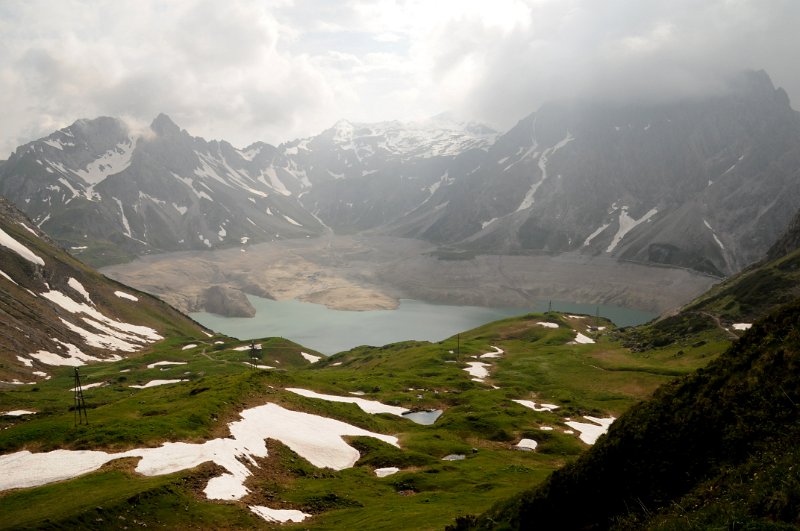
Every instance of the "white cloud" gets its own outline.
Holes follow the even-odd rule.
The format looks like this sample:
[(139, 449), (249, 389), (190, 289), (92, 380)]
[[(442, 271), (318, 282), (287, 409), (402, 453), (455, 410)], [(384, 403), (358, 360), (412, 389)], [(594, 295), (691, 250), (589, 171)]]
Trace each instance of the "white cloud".
[(421, 118), (448, 109), (506, 128), (538, 107), (545, 99), (592, 94), (625, 98), (695, 93), (716, 88), (720, 75), (741, 68), (763, 68), (788, 91), (796, 106), (800, 96), (800, 75), (792, 58), (800, 40), (794, 26), (800, 15), (800, 2), (789, 0), (663, 0), (648, 2), (576, 0), (351, 0), (335, 2), (320, 0), (138, 1), (34, 0), (0, 3), (0, 107), (5, 111), (0, 127), (0, 159), (21, 143), (44, 135), (79, 118), (113, 114), (146, 123), (163, 111), (194, 135), (228, 139), (240, 147), (259, 139), (274, 143), (317, 133), (341, 117), (359, 121)]

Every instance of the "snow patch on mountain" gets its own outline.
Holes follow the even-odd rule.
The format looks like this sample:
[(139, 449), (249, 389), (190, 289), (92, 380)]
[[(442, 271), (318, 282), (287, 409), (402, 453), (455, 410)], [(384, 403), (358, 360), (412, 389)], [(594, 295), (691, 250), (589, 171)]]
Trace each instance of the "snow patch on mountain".
[(601, 233), (607, 228), (610, 226), (610, 223), (604, 223), (599, 227), (591, 234), (587, 237), (583, 244), (584, 247), (588, 245), (591, 241)]
[(619, 213), (618, 223), (619, 227), (617, 232), (606, 250), (607, 253), (611, 253), (616, 247), (625, 235), (632, 230), (638, 225), (647, 221), (658, 212), (657, 208), (653, 208), (643, 216), (637, 220), (632, 218), (628, 215), (628, 206), (622, 206)]
[(126, 333), (138, 336), (148, 341), (155, 341), (163, 339), (154, 329), (144, 326), (135, 325), (115, 320), (102, 314), (99, 310), (84, 303), (77, 302), (68, 296), (61, 292), (56, 290), (51, 290), (40, 295), (68, 312), (74, 314), (83, 314), (116, 330), (121, 333)]
[(210, 201), (214, 200), (207, 194), (201, 190), (197, 190), (194, 186), (194, 180), (191, 178), (181, 176), (173, 172), (170, 172), (176, 179), (182, 182), (199, 198), (204, 198)]
[[(550, 157), (565, 146), (574, 139), (574, 138), (568, 130), (564, 139), (563, 139), (553, 146), (544, 150), (539, 157), (538, 162), (538, 166), (541, 172), (541, 176), (539, 180), (533, 184), (526, 194), (523, 200), (516, 210), (518, 212), (530, 208), (534, 203), (534, 196), (539, 187), (548, 179), (547, 168), (548, 161)], [(530, 149), (533, 150), (535, 146)]]
[(44, 260), (30, 250), (0, 228), (0, 245), (9, 249), (31, 263), (42, 266), (45, 265)]
[[(73, 199), (78, 196), (83, 195), (70, 184), (65, 178), (62, 177), (58, 179), (58, 182), (65, 186), (72, 194), (71, 198), (66, 199), (65, 203), (69, 203)], [(85, 195), (88, 198), (92, 197), (88, 194)], [(55, 187), (56, 190), (61, 190), (57, 187)]]
[(80, 294), (88, 303), (94, 306), (94, 304), (91, 299), (89, 294), (82, 284), (79, 281), (72, 277), (70, 277), (67, 283), (70, 287)]
[(135, 149), (138, 139), (134, 139), (128, 138), (127, 141), (119, 144), (114, 148), (106, 152), (97, 159), (87, 165), (85, 170), (78, 169), (73, 172), (92, 188), (104, 180), (109, 176), (122, 172), (130, 166), (132, 155)]
[(121, 202), (118, 198), (112, 198), (117, 204), (120, 210), (121, 216), (121, 220), (124, 230), (125, 235), (133, 239), (131, 228), (127, 218), (125, 214), (123, 206)]
[[(260, 181), (282, 195), (287, 196), (291, 196), (291, 193), (280, 179), (277, 174), (274, 167), (271, 166), (262, 171), (258, 179)], [(266, 176), (270, 181), (265, 180)]]
[(719, 238), (716, 233), (707, 220), (703, 220), (704, 225), (708, 228), (718, 246), (723, 250), (725, 249), (724, 245), (723, 244)]

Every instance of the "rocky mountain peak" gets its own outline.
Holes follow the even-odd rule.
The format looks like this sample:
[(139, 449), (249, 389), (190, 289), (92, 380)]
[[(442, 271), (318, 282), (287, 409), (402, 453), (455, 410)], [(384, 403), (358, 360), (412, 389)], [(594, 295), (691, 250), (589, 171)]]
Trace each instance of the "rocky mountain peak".
[(163, 113), (160, 113), (152, 122), (150, 127), (158, 136), (167, 137), (176, 136), (180, 134), (181, 130), (171, 119), (170, 117)]

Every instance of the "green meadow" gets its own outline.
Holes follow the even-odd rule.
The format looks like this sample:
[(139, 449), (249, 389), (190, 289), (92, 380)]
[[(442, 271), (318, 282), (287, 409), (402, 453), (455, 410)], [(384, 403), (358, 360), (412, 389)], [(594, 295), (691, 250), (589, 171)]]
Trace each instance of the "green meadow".
[[(404, 342), (378, 347), (361, 347), (310, 363), (299, 352), (316, 353), (283, 338), (263, 338), (260, 363), (273, 369), (253, 368), (243, 342), (228, 337), (169, 339), (125, 361), (80, 367), (81, 385), (104, 384), (84, 390), (89, 424), (76, 425), (73, 398), (74, 371), (71, 367), (53, 368), (51, 380), (0, 394), (0, 411), (31, 410), (38, 413), (22, 417), (0, 416), (0, 455), (23, 450), (42, 452), (55, 449), (120, 451), (157, 446), (167, 441), (199, 442), (229, 435), (227, 426), (242, 410), (271, 402), (289, 409), (336, 419), (370, 431), (398, 436), (400, 449), (370, 437), (350, 437), (347, 441), (362, 454), (354, 467), (338, 471), (316, 468), (279, 441), (268, 440), (269, 457), (258, 459), (246, 484), (251, 493), (235, 502), (208, 501), (203, 493), (207, 480), (224, 470), (212, 463), (168, 475), (147, 477), (135, 472), (136, 458), (119, 459), (80, 477), (37, 487), (0, 492), (0, 528), (82, 528), (137, 527), (227, 529), (276, 527), (247, 510), (250, 504), (301, 510), (313, 516), (300, 524), (280, 524), (283, 528), (346, 529), (441, 529), (460, 515), (481, 513), (497, 502), (543, 481), (552, 471), (573, 460), (588, 448), (565, 423), (567, 418), (583, 422), (582, 416), (616, 417), (663, 384), (707, 364), (729, 345), (729, 338), (713, 327), (702, 327), (645, 349), (629, 348), (666, 334), (649, 326), (617, 331), (610, 322), (596, 323), (594, 318), (548, 313), (501, 320), (436, 343)], [(304, 397), (284, 390), (292, 386), (332, 395), (355, 396), (413, 410), (444, 410), (434, 425), (421, 425), (391, 414), (367, 414), (355, 405)], [(490, 375), (483, 382), (475, 381), (463, 368), (475, 360), (489, 364)], [(534, 411), (511, 400), (523, 399), (559, 405), (556, 411)], [(512, 447), (524, 437), (538, 442), (536, 451), (519, 451)], [(154, 380), (177, 380), (181, 382), (142, 389), (132, 388)], [(378, 479), (374, 468), (400, 467), (396, 474)], [(575, 330), (595, 340), (593, 344), (574, 344)], [(505, 351), (500, 358), (474, 358), (495, 351), (494, 346)], [(442, 461), (449, 454), (463, 454), (464, 460)], [(162, 360), (183, 364), (146, 367)], [(541, 322), (557, 324), (557, 328), (542, 327)]]

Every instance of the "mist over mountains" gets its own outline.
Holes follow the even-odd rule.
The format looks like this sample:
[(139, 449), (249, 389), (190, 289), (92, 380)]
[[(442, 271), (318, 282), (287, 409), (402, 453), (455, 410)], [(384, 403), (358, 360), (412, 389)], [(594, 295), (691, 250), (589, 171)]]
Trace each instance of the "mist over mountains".
[(278, 239), (312, 237), (330, 230), (344, 234), (364, 231), (422, 239), (451, 250), (490, 254), (575, 252), (646, 263), (683, 267), (717, 276), (727, 275), (762, 257), (784, 230), (800, 206), (800, 192), (796, 185), (800, 168), (800, 118), (783, 90), (775, 88), (765, 72), (746, 72), (730, 80), (728, 89), (719, 95), (661, 104), (602, 104), (586, 101), (548, 103), (503, 134), (476, 123), (461, 123), (444, 114), (424, 122), (360, 124), (341, 121), (319, 135), (274, 146), (259, 142), (240, 150), (224, 141), (208, 141), (191, 135), (162, 114), (154, 120), (146, 134), (136, 135), (121, 120), (105, 117), (79, 122), (21, 147), (0, 167), (0, 193), (15, 202), (44, 230), (95, 266), (127, 260), (137, 255), (156, 252), (238, 246)]

